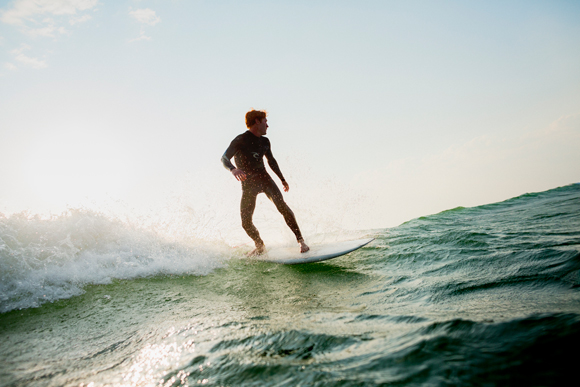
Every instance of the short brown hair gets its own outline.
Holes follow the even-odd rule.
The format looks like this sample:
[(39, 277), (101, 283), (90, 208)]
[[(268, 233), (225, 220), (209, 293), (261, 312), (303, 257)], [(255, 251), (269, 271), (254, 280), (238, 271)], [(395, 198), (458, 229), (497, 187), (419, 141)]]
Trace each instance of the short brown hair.
[(266, 111), (252, 110), (248, 112), (247, 111), (245, 118), (246, 122), (246, 126), (249, 128), (255, 123), (257, 118), (260, 122), (261, 121), (265, 118), (267, 114)]

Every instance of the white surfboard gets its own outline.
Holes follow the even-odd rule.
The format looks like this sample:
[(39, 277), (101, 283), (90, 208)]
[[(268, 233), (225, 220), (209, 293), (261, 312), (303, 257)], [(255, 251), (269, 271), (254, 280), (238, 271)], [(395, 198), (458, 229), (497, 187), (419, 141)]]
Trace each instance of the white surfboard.
[(375, 238), (366, 238), (364, 239), (353, 240), (347, 241), (335, 242), (319, 245), (310, 246), (310, 250), (305, 253), (299, 253), (299, 246), (291, 247), (287, 247), (273, 248), (269, 250), (265, 254), (252, 258), (257, 260), (285, 264), (298, 264), (316, 262), (327, 260), (347, 254), (364, 246), (371, 242)]

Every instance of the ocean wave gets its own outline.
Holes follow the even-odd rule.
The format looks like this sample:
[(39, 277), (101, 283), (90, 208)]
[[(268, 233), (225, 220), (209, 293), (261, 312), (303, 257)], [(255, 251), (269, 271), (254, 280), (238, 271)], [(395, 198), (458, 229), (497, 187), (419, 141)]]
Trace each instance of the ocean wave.
[[(273, 385), (305, 385), (312, 386), (347, 385), (479, 385), (492, 384), (554, 385), (564, 381), (575, 363), (570, 351), (580, 343), (580, 317), (576, 314), (539, 314), (502, 322), (455, 319), (441, 321), (413, 320), (410, 329), (395, 330), (389, 335), (348, 335), (312, 332), (307, 330), (293, 330), (241, 335), (234, 339), (218, 340), (205, 355), (191, 354), (191, 360), (164, 376), (163, 381), (168, 382), (177, 377), (193, 383), (206, 381), (208, 385), (239, 385), (250, 386)], [(403, 318), (404, 323), (410, 322)]]
[(167, 274), (182, 274), (203, 275), (222, 265), (224, 255), (216, 248), (194, 240), (172, 240), (154, 231), (150, 231), (91, 211), (72, 210), (64, 214), (46, 219), (25, 213), (17, 214), (7, 217), (0, 214), (0, 312), (38, 306), (45, 303), (81, 294), (85, 286), (92, 284), (106, 284), (115, 279), (128, 279)]

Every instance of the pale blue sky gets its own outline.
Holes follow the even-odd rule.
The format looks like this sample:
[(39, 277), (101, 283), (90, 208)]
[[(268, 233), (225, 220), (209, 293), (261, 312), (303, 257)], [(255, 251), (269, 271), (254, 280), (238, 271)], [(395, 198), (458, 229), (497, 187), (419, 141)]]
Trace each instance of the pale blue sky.
[(337, 210), (345, 227), (389, 227), (419, 216), (458, 206), (473, 206), (580, 181), (580, 1), (193, 1), (19, 0), (0, 2), (0, 212), (57, 212), (68, 206), (93, 205), (109, 198), (144, 207), (182, 195), (194, 206), (207, 207), (208, 196), (227, 203), (224, 216), (237, 217), (238, 186), (218, 162), (231, 138), (245, 130), (243, 116), (250, 107), (268, 110), (273, 151), (292, 186), (287, 199), (304, 222), (315, 213), (316, 222), (335, 221)]

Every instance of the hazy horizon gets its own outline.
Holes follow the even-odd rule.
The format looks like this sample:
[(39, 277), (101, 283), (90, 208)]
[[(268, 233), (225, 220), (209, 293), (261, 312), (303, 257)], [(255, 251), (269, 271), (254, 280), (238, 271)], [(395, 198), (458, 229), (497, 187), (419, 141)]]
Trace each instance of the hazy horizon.
[[(272, 2), (193, 1), (17, 0), (0, 3), (0, 212), (58, 213), (77, 206), (99, 211), (144, 213), (170, 207), (177, 212), (188, 209), (228, 228), (238, 227), (239, 185), (221, 165), (219, 159), (233, 137), (245, 130), (244, 113), (251, 108), (267, 109), (271, 147), (291, 188), (285, 196), (302, 224), (315, 223), (317, 232), (329, 224), (358, 229), (392, 227), (410, 219), (460, 206), (467, 207), (501, 201), (529, 192), (539, 192), (580, 181), (580, 3), (571, 1), (487, 2), (368, 1)], [(269, 204), (259, 204), (256, 216), (268, 216)]]

